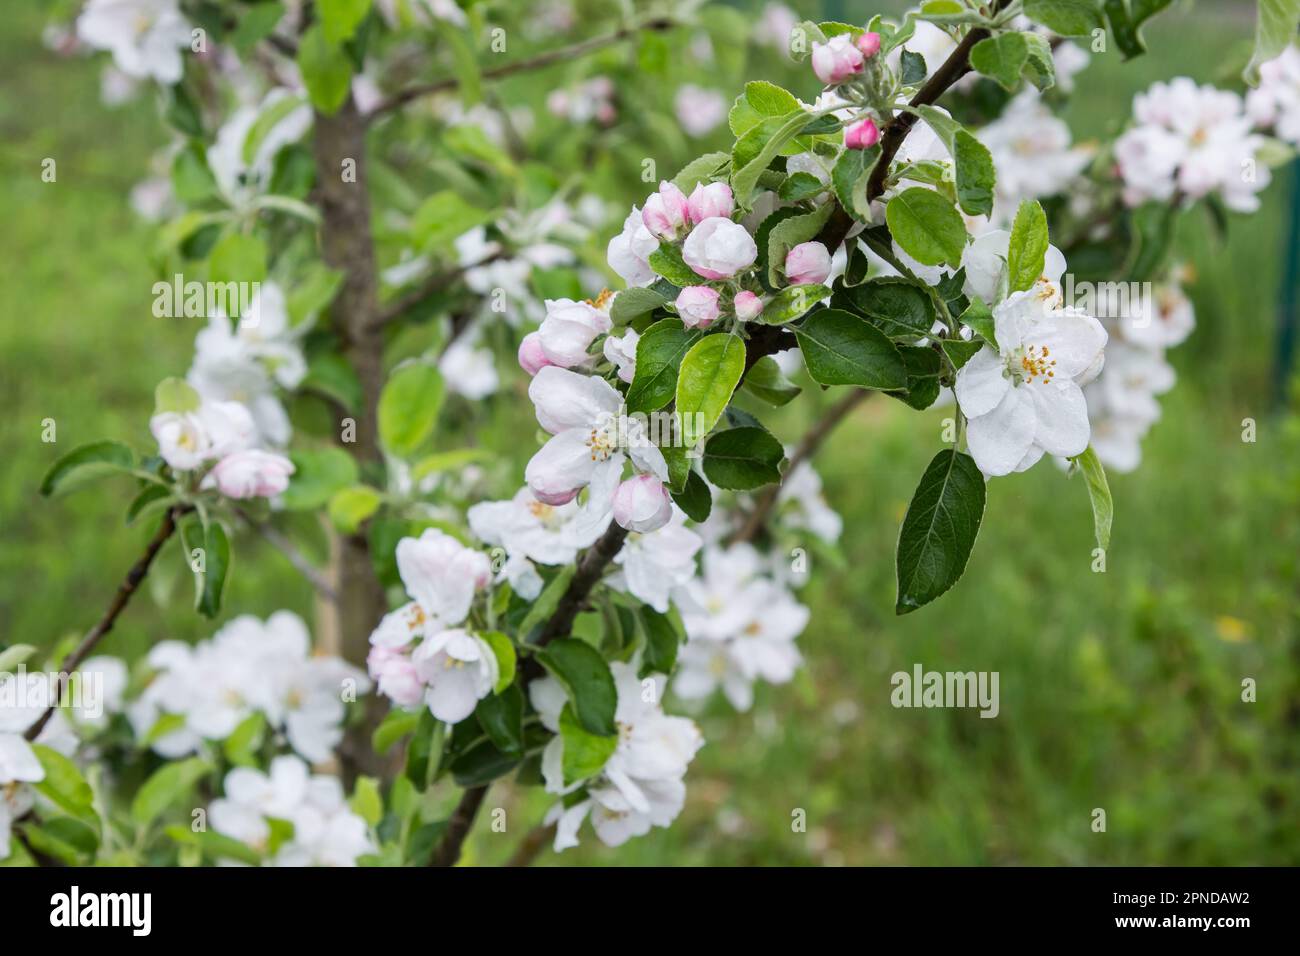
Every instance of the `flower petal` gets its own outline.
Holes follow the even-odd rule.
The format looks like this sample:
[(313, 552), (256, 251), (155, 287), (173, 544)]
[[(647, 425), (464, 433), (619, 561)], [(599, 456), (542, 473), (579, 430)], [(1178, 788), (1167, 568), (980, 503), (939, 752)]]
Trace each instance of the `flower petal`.
[(992, 347), (985, 346), (958, 371), (955, 386), (956, 397), (963, 414), (970, 418), (984, 415), (996, 408), (1011, 386), (1004, 373), (1004, 366), (1000, 356)]
[(998, 406), (989, 413), (969, 420), (967, 433), (970, 452), (981, 471), (988, 476), (1006, 475), (1014, 470), (1029, 449), (1034, 439), (1036, 419), (1034, 406), (1022, 388), (1010, 388)]
[(1082, 454), (1087, 449), (1090, 433), (1086, 402), (1081, 389), (1071, 381), (1028, 387), (1037, 421), (1033, 437), (1034, 442), (1050, 454), (1066, 457)]
[(539, 425), (553, 434), (572, 428), (592, 427), (603, 414), (611, 414), (617, 411), (622, 401), (619, 392), (603, 379), (585, 375), (555, 366), (546, 366), (539, 370), (529, 386), (529, 396), (534, 404)]

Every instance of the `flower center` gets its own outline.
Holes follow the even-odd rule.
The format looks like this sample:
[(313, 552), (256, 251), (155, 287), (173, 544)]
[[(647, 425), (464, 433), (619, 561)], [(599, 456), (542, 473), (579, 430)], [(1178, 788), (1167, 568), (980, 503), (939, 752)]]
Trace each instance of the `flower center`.
[(590, 457), (592, 461), (605, 461), (618, 451), (617, 437), (608, 426), (598, 426), (592, 428), (586, 441), (590, 451)]
[(1012, 380), (1015, 385), (1032, 384), (1037, 380), (1042, 384), (1054, 379), (1054, 368), (1058, 362), (1052, 358), (1048, 347), (1030, 344), (1014, 351), (1008, 357), (1008, 371)]
[(452, 657), (449, 655), (444, 658), (444, 669), (447, 670), (464, 668), (466, 662)]

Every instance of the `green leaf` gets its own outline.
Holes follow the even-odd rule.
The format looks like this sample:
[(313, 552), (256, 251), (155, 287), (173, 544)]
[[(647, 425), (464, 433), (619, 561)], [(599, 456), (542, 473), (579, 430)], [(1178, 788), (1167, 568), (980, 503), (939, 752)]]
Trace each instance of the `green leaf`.
[(562, 772), (565, 784), (569, 785), (592, 776), (601, 770), (617, 748), (618, 738), (616, 734), (604, 735), (591, 733), (576, 717), (571, 704), (566, 704), (560, 715), (560, 735), (563, 742), (562, 753)]
[(1024, 33), (1028, 46), (1028, 60), (1024, 69), (1024, 75), (1042, 92), (1056, 85), (1056, 72), (1055, 63), (1050, 43), (1045, 37), (1035, 33)]
[(937, 399), (941, 389), (939, 377), (942, 364), (939, 354), (933, 349), (927, 346), (910, 346), (904, 345), (899, 347), (907, 372), (907, 387), (903, 390), (886, 393), (915, 409), (922, 410), (929, 407)]
[(1046, 254), (1049, 246), (1048, 227), (1045, 214), (1040, 204), (1035, 200), (1025, 200), (1021, 204), (1015, 218), (1009, 242), (1007, 265), (1009, 288), (1010, 293), (1031, 289), (1043, 272)]
[(816, 284), (785, 286), (767, 302), (757, 321), (770, 325), (782, 325), (793, 322), (803, 316), (819, 302), (831, 294), (831, 290), (824, 285)]
[(220, 610), (222, 596), (230, 564), (230, 547), (226, 533), (219, 522), (213, 521), (208, 524), (203, 536), (204, 570), (196, 575), (196, 611), (207, 618), (214, 618)]
[(900, 55), (900, 78), (903, 86), (916, 86), (921, 84), (926, 78), (928, 74), (928, 67), (923, 55), (915, 51), (903, 49)]
[(788, 176), (781, 185), (778, 191), (778, 195), (781, 200), (788, 202), (801, 202), (812, 198), (820, 194), (826, 187), (822, 182), (810, 173), (799, 171)]
[(573, 638), (559, 638), (536, 652), (537, 659), (563, 686), (581, 725), (590, 733), (603, 736), (617, 733), (614, 718), (617, 701), (616, 687), (610, 668), (599, 652), (589, 644)]
[(662, 294), (649, 288), (629, 288), (618, 293), (615, 297), (609, 311), (610, 318), (615, 325), (621, 326), (640, 316), (654, 311), (667, 305), (668, 301)]
[(781, 370), (780, 366), (772, 356), (763, 356), (750, 370), (743, 380), (743, 390), (767, 403), (778, 407), (786, 405), (801, 392), (801, 388), (790, 381)]
[(289, 510), (313, 510), (323, 507), (336, 492), (358, 482), (358, 471), (356, 462), (349, 453), (340, 448), (326, 448), (315, 450), (300, 450), (289, 453), (295, 468), (288, 487), (281, 497), (282, 506)]
[(645, 638), (640, 675), (643, 678), (655, 673), (664, 674), (671, 674), (675, 668), (679, 648), (682, 642), (682, 636), (669, 616), (656, 611), (643, 604), (638, 610)]
[(411, 468), (411, 479), (417, 482), (430, 475), (451, 470), (458, 470), (468, 465), (491, 461), (494, 456), (490, 450), (482, 448), (466, 448), (440, 452), (436, 452), (420, 458)]
[(905, 251), (919, 262), (926, 265), (949, 265), (959, 267), (967, 238), (964, 222), (952, 203), (935, 191), (921, 187), (912, 187), (900, 193), (890, 200), (886, 208), (886, 217), (892, 236)]
[(732, 191), (736, 202), (741, 208), (749, 209), (751, 195), (761, 174), (788, 143), (798, 135), (813, 118), (801, 108), (781, 117), (768, 117), (748, 131), (738, 140), (733, 149), (732, 170)]
[(304, 269), (302, 278), (288, 295), (286, 308), (292, 325), (296, 327), (314, 317), (330, 305), (342, 285), (343, 272), (328, 268), (322, 263), (314, 263)]
[(744, 90), (745, 101), (761, 116), (783, 116), (801, 108), (799, 101), (793, 94), (781, 87), (766, 81), (759, 80), (746, 83)]
[(693, 469), (688, 474), (682, 491), (671, 491), (673, 500), (691, 520), (701, 524), (708, 519), (712, 505), (712, 497), (708, 485)]
[(676, 410), (680, 418), (684, 446), (691, 448), (713, 428), (727, 406), (744, 373), (746, 349), (744, 340), (733, 334), (715, 334), (706, 336), (690, 347), (681, 363), (676, 389)]
[(874, 279), (848, 290), (847, 299), (868, 321), (890, 338), (916, 338), (930, 335), (935, 321), (935, 308), (931, 296), (908, 279), (897, 277), (884, 277)]
[(526, 639), (533, 629), (551, 617), (558, 605), (561, 598), (566, 591), (575, 571), (575, 566), (570, 564), (561, 568), (549, 582), (532, 604), (518, 628), (518, 634)]
[[(43, 820), (38, 824), (31, 822), (22, 824), (23, 837), (38, 853), (55, 858), (70, 866), (84, 865), (92, 860), (100, 842), (97, 828), (73, 817), (60, 816)], [(8, 832), (4, 838), (8, 841)], [(9, 849), (6, 841), (5, 850)]]
[(977, 297), (971, 300), (966, 310), (961, 314), (959, 321), (964, 325), (970, 328), (981, 338), (996, 351), (998, 350), (995, 333), (995, 325), (991, 310)]
[(420, 719), (420, 713), (396, 708), (388, 713), (372, 735), (372, 748), (376, 754), (383, 754), (389, 751), (394, 744), (403, 737), (415, 732)]
[(438, 764), (441, 758), (445, 732), (445, 725), (434, 717), (427, 707), (421, 707), (418, 714), (416, 726), (411, 740), (407, 748), (404, 776), (417, 790), (424, 791), (438, 769)]
[(135, 453), (125, 444), (110, 440), (102, 440), (78, 447), (60, 458), (52, 465), (43, 478), (40, 487), (40, 494), (47, 497), (57, 493), (66, 493), (107, 474), (130, 471), (135, 465)]
[(991, 153), (984, 145), (964, 128), (955, 133), (954, 148), (958, 201), (962, 209), (969, 215), (988, 215), (992, 213), (996, 175)]
[(97, 819), (93, 806), (93, 791), (76, 765), (68, 758), (46, 745), (35, 743), (30, 745), (44, 771), (44, 778), (34, 785), (36, 790), (70, 815), (82, 819)]
[(688, 195), (700, 182), (707, 183), (722, 175), (731, 160), (730, 153), (714, 152), (705, 154), (693, 160), (681, 169), (671, 182)]
[(1007, 90), (1014, 90), (1029, 56), (1028, 45), (1023, 35), (1017, 32), (1009, 32), (990, 37), (980, 41), (971, 49), (970, 62), (974, 70), (995, 80)]
[(418, 247), (427, 251), (436, 251), (449, 248), (454, 240), (468, 231), (491, 220), (493, 213), (470, 204), (457, 191), (443, 190), (430, 196), (422, 202), (411, 219), (411, 238)]
[(1055, 34), (1064, 37), (1089, 35), (1094, 29), (1100, 29), (1104, 27), (1098, 0), (1025, 0), (1023, 10), (1028, 18), (1047, 27)]
[(205, 760), (195, 756), (184, 760), (166, 763), (149, 777), (136, 793), (131, 806), (131, 818), (137, 826), (147, 827), (162, 813), (190, 792), (193, 787), (213, 767)]
[(230, 36), (230, 41), (243, 60), (257, 43), (270, 36), (285, 14), (285, 4), (278, 2), (262, 2), (249, 7), (242, 15), (237, 26)]
[(765, 429), (757, 427), (739, 427), (718, 432), (711, 436), (705, 446), (703, 466), (706, 477), (717, 487), (729, 490), (748, 491), (768, 484), (779, 483), (781, 476), (779, 466), (785, 455), (781, 443)]
[(934, 457), (923, 475), (903, 520), (897, 548), (897, 571), (898, 589), (896, 613), (906, 614), (933, 601), (953, 586), (963, 573), (978, 532), (985, 504), (985, 480), (970, 456), (946, 448)]
[(881, 155), (881, 147), (877, 144), (866, 149), (856, 150), (845, 149), (840, 155), (832, 169), (831, 181), (837, 199), (847, 213), (861, 219), (871, 219), (870, 205), (867, 195), (870, 178)]
[(1277, 57), (1290, 45), (1295, 42), (1297, 31), (1300, 26), (1300, 0), (1258, 0), (1254, 50), (1250, 61), (1242, 76), (1254, 87), (1259, 84), (1259, 67), (1264, 63)]
[(506, 753), (497, 748), (490, 738), (484, 737), (454, 758), (449, 766), (456, 785), (467, 788), (483, 786), (511, 771), (520, 763), (521, 758), (519, 754)]
[(309, 28), (300, 38), (296, 61), (312, 104), (319, 113), (330, 115), (337, 112), (349, 96), (353, 70), (351, 61), (342, 45), (329, 39), (323, 27), (318, 24)]
[(1173, 240), (1176, 211), (1176, 205), (1165, 202), (1149, 202), (1132, 210), (1129, 215), (1130, 247), (1123, 272), (1129, 280), (1134, 282), (1149, 281), (1156, 274), (1166, 258)]
[(345, 534), (355, 534), (363, 523), (375, 513), (383, 502), (383, 495), (376, 489), (367, 485), (358, 484), (341, 489), (330, 498), (328, 505), (328, 513), (331, 521), (338, 530)]
[(984, 347), (984, 341), (977, 337), (969, 340), (947, 338), (940, 340), (940, 344), (954, 371), (959, 370), (977, 353)]
[(1095, 535), (1098, 546), (1104, 551), (1109, 548), (1113, 519), (1113, 501), (1104, 468), (1093, 448), (1089, 446), (1083, 453), (1072, 460), (1078, 465), (1084, 476), (1094, 518)]
[(504, 754), (522, 756), (524, 748), (523, 729), (523, 714), (524, 706), (523, 695), (518, 686), (512, 684), (503, 692), (483, 697), (476, 706), (475, 715), (480, 726), (496, 747)]
[(214, 830), (193, 831), (189, 827), (177, 824), (166, 826), (165, 833), (178, 844), (197, 847), (210, 858), (216, 860), (230, 859), (253, 866), (261, 865), (262, 857), (258, 851), (240, 841), (224, 835)]
[(198, 393), (186, 380), (170, 377), (161, 381), (155, 388), (155, 403), (154, 414), (169, 413), (185, 413), (197, 411), (202, 403)]
[(0, 674), (11, 672), (30, 658), (36, 653), (37, 648), (32, 645), (19, 643), (9, 646), (0, 652)]
[(442, 376), (434, 366), (422, 363), (412, 363), (400, 367), (391, 374), (381, 393), (378, 408), (379, 439), (390, 453), (401, 458), (411, 457), (433, 432), (442, 403), (444, 390)]
[(1170, 4), (1171, 0), (1104, 0), (1103, 7), (1117, 43), (1126, 60), (1143, 54), (1146, 49), (1145, 44), (1140, 32), (1140, 28), (1144, 21)]
[(667, 280), (675, 286), (682, 287), (697, 285), (705, 281), (684, 262), (680, 247), (663, 242), (648, 258), (648, 263), (653, 271)]
[(255, 711), (242, 721), (222, 744), (223, 753), (232, 764), (252, 767), (257, 761), (257, 752), (262, 743), (266, 728), (266, 717), (259, 711)]
[(906, 371), (901, 355), (886, 335), (862, 318), (841, 310), (829, 309), (813, 313), (795, 331), (810, 376), (821, 385), (854, 385), (878, 389), (897, 389), (906, 387)]
[(377, 826), (383, 815), (383, 802), (380, 793), (378, 780), (370, 776), (361, 776), (356, 781), (352, 798), (349, 803), (352, 811), (362, 818), (371, 827)]
[(490, 646), (498, 663), (498, 678), (494, 688), (495, 694), (500, 694), (504, 691), (513, 683), (516, 671), (517, 661), (517, 654), (514, 644), (507, 635), (499, 631), (485, 631), (478, 635)]
[(251, 283), (265, 280), (267, 272), (267, 251), (265, 243), (255, 235), (231, 232), (223, 236), (213, 248), (209, 262), (209, 279), (215, 283)]

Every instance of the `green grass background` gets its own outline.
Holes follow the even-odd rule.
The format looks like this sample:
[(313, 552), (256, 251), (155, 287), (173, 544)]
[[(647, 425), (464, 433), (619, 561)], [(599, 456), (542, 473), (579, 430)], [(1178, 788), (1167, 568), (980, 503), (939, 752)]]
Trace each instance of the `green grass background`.
[[(1300, 553), (1300, 427), (1268, 405), (1288, 183), (1278, 182), (1255, 217), (1233, 217), (1228, 243), (1218, 243), (1202, 214), (1188, 216), (1179, 235), (1179, 253), (1197, 269), (1198, 331), (1170, 357), (1181, 375), (1136, 475), (1111, 477), (1117, 512), (1106, 574), (1091, 573), (1092, 522), (1083, 486), (1049, 465), (991, 483), (983, 530), (965, 579), (933, 607), (901, 619), (893, 617), (893, 549), (899, 521), (920, 472), (938, 447), (942, 411), (917, 415), (885, 399), (868, 402), (833, 437), (817, 460), (830, 501), (845, 516), (844, 567), (817, 566), (805, 597), (814, 613), (800, 644), (809, 663), (792, 686), (761, 689), (753, 713), (735, 716), (718, 703), (698, 715), (708, 742), (690, 770), (688, 806), (676, 825), (611, 851), (588, 836), (582, 848), (540, 862), (664, 864), (1292, 864), (1300, 861), (1300, 638), (1297, 634), (1297, 557)], [(195, 325), (150, 315), (152, 229), (133, 217), (126, 196), (164, 136), (149, 98), (113, 111), (98, 102), (98, 60), (60, 60), (39, 46), (42, 13), (23, 4), (0, 35), (0, 210), (0, 641), (51, 645), (91, 624), (150, 530), (123, 526), (128, 489), (109, 484), (51, 503), (35, 493), (48, 462), (81, 442), (111, 436), (147, 448), (153, 384), (188, 367)], [(1114, 53), (1095, 56), (1067, 116), (1080, 140), (1124, 123), (1135, 91), (1170, 75), (1222, 81), (1228, 50), (1250, 36), (1242, 5), (1201, 3), (1194, 13), (1172, 12), (1147, 31), (1154, 53), (1127, 65)], [(163, 637), (201, 638), (213, 629), (192, 613), (179, 553), (169, 552), (103, 649), (131, 657)], [(889, 705), (890, 675), (918, 662), (933, 670), (997, 670), (1001, 676), (1001, 717), (982, 721), (973, 711), (897, 710)], [(277, 553), (248, 538), (240, 540), (226, 613), (312, 610), (310, 591)], [(469, 861), (499, 862), (546, 807), (546, 798), (497, 790), (489, 801), (509, 808), (507, 835), (482, 832), (470, 843)], [(813, 391), (772, 424), (788, 440), (834, 397)], [(505, 451), (518, 443), (519, 428), (506, 402), (482, 440)], [(1258, 682), (1258, 702), (1240, 701), (1241, 680)], [(57, 160), (57, 183), (40, 181), (45, 157)], [(1107, 832), (1091, 831), (1094, 807), (1107, 811)], [(1247, 416), (1259, 424), (1256, 443), (1240, 440)], [(45, 419), (57, 422), (57, 444), (40, 440)], [(807, 832), (792, 831), (794, 810), (806, 811)], [(638, 198), (634, 180), (616, 200)]]

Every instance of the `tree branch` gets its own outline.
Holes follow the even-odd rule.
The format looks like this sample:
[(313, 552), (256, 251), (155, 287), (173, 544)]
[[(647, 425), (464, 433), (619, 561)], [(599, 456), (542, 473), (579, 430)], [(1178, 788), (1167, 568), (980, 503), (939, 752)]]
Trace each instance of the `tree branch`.
[(233, 511), (242, 521), (280, 552), (313, 587), (321, 597), (332, 603), (337, 601), (337, 594), (334, 588), (326, 578), (296, 547), (288, 537), (270, 523), (258, 520), (241, 508), (234, 506)]
[[(623, 41), (643, 31), (664, 31), (676, 26), (678, 21), (670, 17), (658, 17), (639, 24), (628, 25), (602, 37), (593, 38), (548, 51), (485, 71), (481, 77), (486, 80), (493, 80), (545, 67), (576, 58)], [(398, 92), (380, 102), (367, 116), (367, 122), (393, 111), (418, 98), (456, 88), (459, 82), (457, 78), (449, 77), (439, 80), (413, 86)]]
[(500, 260), (506, 256), (505, 250), (499, 250), (476, 262), (440, 271), (429, 276), (419, 287), (381, 307), (375, 321), (381, 325), (391, 322), (405, 312), (436, 293), (444, 290), (461, 278), (471, 269), (479, 268)]
[(504, 866), (513, 868), (530, 866), (541, 851), (552, 839), (556, 831), (556, 824), (540, 824), (530, 830)]
[[(155, 557), (177, 528), (177, 518), (189, 510), (187, 506), (173, 506), (166, 513), (161, 524), (141, 556), (130, 569), (101, 618), (86, 634), (78, 646), (60, 663), (60, 673), (72, 673), (112, 629), (118, 617), (125, 608), (146, 576)], [(54, 682), (54, 700), (37, 721), (28, 728), (24, 735), (28, 741), (36, 740), (61, 702), (64, 681), (58, 680)]]
[[(855, 408), (874, 393), (868, 390), (854, 388), (828, 409), (824, 416), (805, 434), (791, 457), (783, 477), (791, 475), (801, 464), (810, 459), (833, 430)], [(767, 487), (759, 497), (755, 506), (739, 529), (728, 540), (728, 545), (751, 541), (762, 531), (778, 501), (781, 484), (775, 484)]]

